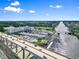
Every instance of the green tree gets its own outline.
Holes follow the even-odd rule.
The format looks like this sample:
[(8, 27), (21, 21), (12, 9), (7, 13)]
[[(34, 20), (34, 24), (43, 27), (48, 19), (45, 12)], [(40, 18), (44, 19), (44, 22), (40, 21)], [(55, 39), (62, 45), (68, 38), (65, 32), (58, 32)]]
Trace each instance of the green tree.
[(4, 31), (3, 27), (0, 27), (0, 32), (4, 32), (5, 30)]

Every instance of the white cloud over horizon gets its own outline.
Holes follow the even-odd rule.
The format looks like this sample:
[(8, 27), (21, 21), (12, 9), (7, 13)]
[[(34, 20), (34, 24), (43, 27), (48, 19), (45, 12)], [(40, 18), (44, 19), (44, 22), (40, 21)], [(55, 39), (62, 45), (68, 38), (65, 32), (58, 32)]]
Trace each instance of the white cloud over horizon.
[(50, 14), (48, 13), (46, 13), (46, 16), (50, 16)]
[(30, 15), (31, 14), (35, 14), (37, 12), (33, 10), (29, 10)]
[(50, 8), (62, 8), (64, 6), (60, 5), (54, 5), (56, 6), (52, 5), (49, 5)]
[(6, 11), (8, 11), (20, 13), (22, 10), (23, 12), (23, 9), (10, 6), (8, 6), (3, 9)]
[(14, 6), (19, 6), (20, 4), (20, 2), (18, 1), (14, 1), (16, 2), (12, 2), (11, 5)]

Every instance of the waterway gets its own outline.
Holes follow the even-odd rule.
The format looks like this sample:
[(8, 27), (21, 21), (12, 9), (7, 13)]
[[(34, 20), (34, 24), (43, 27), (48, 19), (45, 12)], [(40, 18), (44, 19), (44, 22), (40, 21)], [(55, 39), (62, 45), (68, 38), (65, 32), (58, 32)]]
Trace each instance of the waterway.
[(56, 33), (53, 35), (52, 36), (50, 42), (54, 42), (53, 43), (51, 46), (50, 50), (54, 51), (58, 53), (66, 56), (73, 59), (79, 59), (79, 41), (77, 37), (73, 35), (67, 34), (71, 32), (68, 30), (69, 28), (65, 26), (63, 22), (58, 23), (60, 24), (55, 28)]
[(2, 50), (0, 50), (0, 59), (8, 59), (6, 55), (4, 54)]

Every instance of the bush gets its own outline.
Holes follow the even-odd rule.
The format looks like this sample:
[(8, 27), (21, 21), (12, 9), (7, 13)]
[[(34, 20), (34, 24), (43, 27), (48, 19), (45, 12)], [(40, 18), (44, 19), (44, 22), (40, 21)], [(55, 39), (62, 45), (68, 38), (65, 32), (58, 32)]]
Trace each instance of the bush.
[(44, 46), (48, 44), (48, 40), (46, 40), (39, 38), (37, 44), (36, 42), (37, 45)]

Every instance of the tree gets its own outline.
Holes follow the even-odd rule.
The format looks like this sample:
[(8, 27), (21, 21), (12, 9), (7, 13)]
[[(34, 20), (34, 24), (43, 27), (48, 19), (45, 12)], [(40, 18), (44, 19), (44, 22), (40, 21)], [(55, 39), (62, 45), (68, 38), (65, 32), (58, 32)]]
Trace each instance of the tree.
[(0, 32), (4, 32), (5, 30), (4, 31), (3, 27), (0, 27)]

